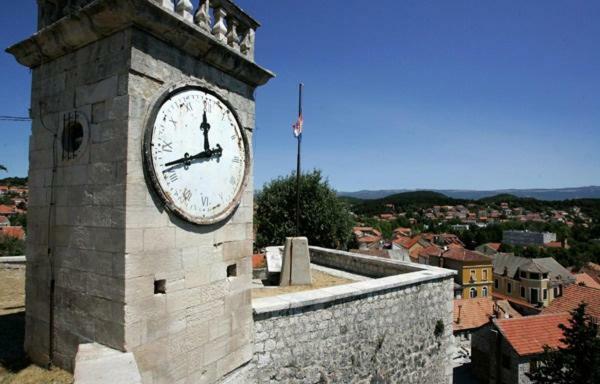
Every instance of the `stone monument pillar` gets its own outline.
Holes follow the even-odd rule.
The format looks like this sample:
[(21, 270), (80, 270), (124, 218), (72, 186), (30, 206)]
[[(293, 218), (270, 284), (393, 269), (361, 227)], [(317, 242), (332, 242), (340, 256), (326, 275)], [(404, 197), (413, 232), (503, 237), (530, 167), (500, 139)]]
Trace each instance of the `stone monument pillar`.
[(37, 364), (52, 363), (71, 371), (78, 344), (96, 342), (121, 351), (133, 352), (145, 383), (214, 383), (251, 359), (253, 326), (250, 298), (253, 200), (251, 139), (255, 121), (254, 91), (274, 75), (254, 63), (254, 38), (259, 24), (229, 0), (39, 0), (39, 32), (8, 49), (20, 63), (32, 69), (29, 230), (27, 244), (26, 351)]

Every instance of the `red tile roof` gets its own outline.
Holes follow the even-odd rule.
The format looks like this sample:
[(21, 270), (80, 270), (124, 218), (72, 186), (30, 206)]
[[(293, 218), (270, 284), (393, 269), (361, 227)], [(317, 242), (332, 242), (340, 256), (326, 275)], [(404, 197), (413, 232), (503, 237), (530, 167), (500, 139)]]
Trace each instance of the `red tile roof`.
[(568, 321), (571, 316), (567, 313), (529, 316), (519, 318), (494, 320), (494, 323), (506, 340), (520, 356), (534, 355), (543, 352), (543, 348), (546, 344), (552, 348), (563, 347), (564, 345), (560, 340), (564, 337), (562, 331), (559, 327), (559, 324), (563, 324), (568, 325)]
[(490, 248), (496, 251), (500, 251), (499, 250), (501, 246), (501, 243), (487, 243), (486, 245)]
[(16, 238), (22, 240), (25, 238), (25, 233), (22, 226), (8, 226), (6, 227), (0, 227), (0, 235)]
[(542, 310), (542, 313), (556, 313), (572, 311), (582, 302), (587, 303), (586, 312), (595, 319), (600, 320), (600, 289), (593, 288), (584, 286), (580, 286), (576, 284), (573, 284), (568, 286), (564, 287), (562, 296), (554, 299), (550, 305)]
[(557, 242), (549, 242), (544, 244), (544, 247), (551, 248), (562, 248), (563, 246), (561, 242), (559, 241), (555, 241)]
[(460, 261), (480, 261), (486, 263), (491, 263), (492, 259), (478, 252), (465, 249), (461, 247), (451, 247), (443, 253), (442, 257)]
[(0, 215), (10, 214), (14, 214), (15, 212), (15, 207), (13, 206), (11, 206), (0, 204)]
[(490, 322), (491, 318), (494, 314), (494, 303), (490, 297), (483, 297), (482, 298), (468, 299), (460, 299), (454, 300), (453, 304), (454, 308), (453, 313), (453, 330), (456, 331), (466, 330), (478, 328)]
[[(581, 273), (574, 274), (574, 275), (576, 279), (576, 283), (579, 285), (583, 285), (592, 288), (600, 289), (600, 284), (594, 280), (594, 278), (586, 273), (583, 272)], [(1, 222), (1, 217), (0, 220)]]
[(5, 216), (0, 216), (0, 225), (8, 225), (6, 224), (10, 225), (10, 220)]
[(378, 236), (364, 236), (357, 239), (358, 243), (374, 243), (380, 241), (382, 238)]

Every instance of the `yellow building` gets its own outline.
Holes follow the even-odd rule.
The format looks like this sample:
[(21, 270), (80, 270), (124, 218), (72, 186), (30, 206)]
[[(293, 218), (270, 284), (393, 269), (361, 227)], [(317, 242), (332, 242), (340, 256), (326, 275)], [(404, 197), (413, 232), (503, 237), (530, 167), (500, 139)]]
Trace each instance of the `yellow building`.
[(493, 261), (494, 267), (494, 287), (496, 292), (517, 303), (523, 301), (535, 306), (546, 307), (557, 297), (562, 296), (563, 288), (575, 282), (575, 277), (567, 270), (552, 258), (529, 259), (501, 253), (495, 256)]
[(428, 264), (454, 270), (459, 272), (454, 281), (462, 286), (462, 298), (492, 297), (493, 284), (493, 268), (492, 259), (479, 252), (468, 250), (461, 247), (453, 246), (448, 249), (440, 251), (438, 255), (428, 254)]

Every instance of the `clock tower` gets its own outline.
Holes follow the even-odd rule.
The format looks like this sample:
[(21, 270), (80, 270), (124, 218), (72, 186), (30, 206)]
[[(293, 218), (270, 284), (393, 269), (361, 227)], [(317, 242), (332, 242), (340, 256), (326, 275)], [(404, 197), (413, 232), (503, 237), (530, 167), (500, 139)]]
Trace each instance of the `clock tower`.
[(254, 62), (255, 32), (259, 24), (229, 0), (39, 0), (38, 33), (8, 49), (20, 63), (32, 69), (30, 161), (29, 178), (30, 197), (26, 294), (26, 351), (34, 362), (72, 369), (78, 345), (95, 342), (122, 351), (133, 352), (144, 383), (216, 383), (251, 359), (253, 326), (250, 291), (253, 238), (252, 134), (255, 122), (255, 90), (274, 76)]

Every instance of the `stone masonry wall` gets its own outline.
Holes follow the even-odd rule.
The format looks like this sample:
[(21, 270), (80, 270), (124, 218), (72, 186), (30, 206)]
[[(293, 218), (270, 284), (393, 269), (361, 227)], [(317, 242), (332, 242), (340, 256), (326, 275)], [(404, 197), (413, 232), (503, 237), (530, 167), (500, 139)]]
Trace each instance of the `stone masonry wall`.
[[(132, 41), (133, 47), (129, 80), (129, 135), (127, 144), (126, 245), (125, 274), (125, 327), (126, 349), (134, 353), (145, 383), (212, 383), (252, 358), (252, 341), (253, 326), (250, 291), (251, 276), (253, 192), (252, 175), (238, 210), (222, 224), (207, 226), (191, 225), (166, 212), (144, 176), (142, 145), (148, 114), (158, 96), (174, 85), (195, 84), (211, 89), (232, 105), (250, 142), (254, 123), (254, 88), (219, 71), (142, 31), (133, 30)], [(153, 291), (154, 280), (166, 279), (166, 294), (155, 295)], [(227, 277), (227, 266), (237, 263), (237, 277)]]
[[(30, 195), (28, 216), (26, 304), (27, 308), (25, 348), (35, 363), (48, 363), (50, 343), (50, 297), (51, 275), (55, 276), (54, 325), (54, 364), (70, 370), (78, 344), (92, 340), (119, 349), (123, 348), (124, 334), (122, 325), (124, 293), (123, 268), (125, 212), (125, 141), (127, 126), (127, 65), (129, 58), (129, 33), (124, 31), (102, 39), (75, 52), (45, 63), (33, 69), (31, 110), (32, 124), (29, 158), (29, 181)], [(89, 129), (84, 135), (81, 153), (74, 159), (62, 159), (61, 131), (64, 117), (77, 111), (78, 120), (87, 122)], [(53, 177), (53, 157), (58, 163)]]
[[(255, 355), (249, 368), (251, 379), (247, 382), (268, 383), (411, 383), (434, 384), (452, 382), (450, 347), (452, 332), (452, 277), (394, 288), (322, 304), (318, 304), (300, 308), (255, 315)], [(436, 323), (441, 320), (444, 325), (443, 334), (438, 337), (434, 335)]]

